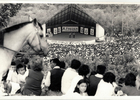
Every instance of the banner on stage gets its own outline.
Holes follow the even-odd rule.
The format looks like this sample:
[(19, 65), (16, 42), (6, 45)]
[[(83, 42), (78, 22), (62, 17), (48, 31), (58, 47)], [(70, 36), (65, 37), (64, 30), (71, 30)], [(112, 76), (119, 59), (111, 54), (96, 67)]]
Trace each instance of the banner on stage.
[(63, 26), (62, 28), (62, 32), (78, 32), (78, 27), (76, 26)]

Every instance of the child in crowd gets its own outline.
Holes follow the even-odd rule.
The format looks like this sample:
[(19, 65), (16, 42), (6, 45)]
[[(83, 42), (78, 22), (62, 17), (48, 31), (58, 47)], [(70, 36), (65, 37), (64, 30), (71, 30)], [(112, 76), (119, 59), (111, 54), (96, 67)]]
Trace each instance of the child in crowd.
[[(19, 63), (16, 67), (15, 69), (14, 67), (14, 72), (16, 73), (16, 77), (17, 81), (13, 81), (13, 80), (10, 82), (9, 81), (9, 77), (11, 76), (7, 77), (7, 82), (4, 83), (5, 91), (8, 95), (11, 94), (13, 95), (17, 93), (20, 93), (24, 85), (26, 76), (27, 76), (28, 71), (26, 71), (26, 66), (22, 64)], [(11, 73), (8, 74), (11, 75)], [(11, 78), (12, 80), (13, 78), (14, 77)]]
[(88, 96), (87, 92), (88, 84), (89, 84), (87, 80), (88, 79), (81, 79), (77, 84), (77, 85), (74, 91), (74, 94), (78, 96), (78, 95), (81, 96)]
[(25, 80), (28, 75), (29, 72), (27, 68), (26, 69), (26, 65), (22, 64), (18, 64), (17, 67), (16, 71), (18, 74), (18, 76), (20, 88), (17, 92), (18, 93), (22, 93), (25, 83)]
[(74, 78), (71, 83), (71, 85), (66, 94), (68, 94), (68, 95), (74, 92), (74, 90), (76, 86), (79, 81), (79, 80), (83, 79), (87, 79), (88, 81), (88, 77), (90, 73), (90, 69), (88, 65), (82, 64), (83, 65), (79, 67), (78, 71), (78, 75), (74, 77)]
[(20, 89), (20, 87), (18, 83), (18, 75), (16, 71), (16, 64), (17, 63), (13, 62), (11, 63), (11, 67), (10, 67), (6, 81), (4, 84), (5, 91), (7, 94), (8, 95), (13, 94), (11, 95), (15, 94), (18, 89)]

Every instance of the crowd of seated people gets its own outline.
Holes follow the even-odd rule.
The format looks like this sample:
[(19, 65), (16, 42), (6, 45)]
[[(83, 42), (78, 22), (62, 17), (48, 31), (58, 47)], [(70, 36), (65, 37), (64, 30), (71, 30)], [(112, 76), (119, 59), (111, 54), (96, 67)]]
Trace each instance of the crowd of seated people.
[(76, 59), (72, 59), (70, 66), (66, 67), (66, 63), (64, 61), (60, 61), (58, 58), (54, 58), (50, 60), (49, 65), (48, 67), (52, 68), (46, 72), (48, 73), (44, 75), (43, 68), (43, 61), (40, 59), (35, 59), (33, 60), (31, 65), (29, 65), (29, 59), (24, 60), (17, 64), (14, 62), (11, 63), (11, 66), (2, 79), (3, 85), (1, 85), (0, 92), (1, 90), (4, 95), (15, 95), (17, 94), (29, 96), (48, 96), (48, 91), (57, 92), (61, 93), (62, 96), (99, 96), (97, 97), (106, 96), (139, 96), (140, 94), (140, 74), (139, 70), (137, 75), (133, 74), (135, 73), (129, 72), (124, 78), (120, 78), (118, 82), (116, 82), (116, 77), (114, 73), (110, 70), (107, 70), (106, 66), (102, 65), (98, 65), (96, 66), (96, 70), (93, 71), (87, 64), (84, 64), (80, 61)]

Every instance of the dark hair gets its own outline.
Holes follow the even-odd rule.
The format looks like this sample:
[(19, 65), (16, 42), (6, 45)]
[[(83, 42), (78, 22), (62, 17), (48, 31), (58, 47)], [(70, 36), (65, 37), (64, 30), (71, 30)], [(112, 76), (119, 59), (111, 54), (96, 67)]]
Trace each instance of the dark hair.
[(105, 72), (106, 68), (104, 65), (98, 65), (97, 68), (97, 73), (102, 74), (102, 76)]
[(29, 59), (28, 58), (24, 58), (26, 59), (23, 59), (24, 64), (28, 64), (29, 63)]
[(97, 74), (97, 71), (92, 71), (90, 75), (90, 76), (93, 75)]
[[(86, 78), (80, 80), (78, 80), (80, 81), (76, 84), (79, 85), (83, 83), (86, 83), (87, 84), (87, 88), (85, 92), (87, 92), (88, 87), (89, 83), (88, 79)], [(79, 89), (76, 85), (74, 92), (80, 93)]]
[(37, 59), (33, 61), (32, 64), (31, 69), (35, 71), (42, 71), (43, 67), (42, 65), (42, 61), (43, 60)]
[(56, 66), (60, 66), (60, 62), (58, 58), (53, 58), (55, 59), (51, 59), (50, 62), (52, 62), (56, 64)]
[(83, 65), (79, 67), (78, 72), (78, 74), (84, 76), (85, 78), (88, 73), (89, 75), (90, 70), (88, 65), (83, 64)]
[(26, 66), (23, 64), (18, 64), (16, 67), (16, 71), (18, 74), (18, 70), (21, 68), (24, 68), (26, 72)]
[(115, 82), (115, 75), (111, 72), (106, 72), (103, 77), (103, 80), (108, 83), (109, 83), (113, 84), (111, 83)]
[(15, 65), (17, 64), (13, 61), (12, 60), (11, 65)]
[(71, 68), (76, 69), (77, 69), (81, 66), (81, 62), (79, 60), (73, 59), (71, 63)]
[(122, 84), (125, 83), (125, 78), (120, 78), (118, 82), (118, 86), (122, 87)]
[(65, 68), (65, 63), (66, 62), (62, 61), (60, 63), (60, 68)]
[(135, 86), (136, 76), (132, 73), (128, 73), (125, 78), (125, 85), (128, 86)]
[(118, 82), (119, 84), (123, 84), (125, 82), (125, 78), (120, 78)]

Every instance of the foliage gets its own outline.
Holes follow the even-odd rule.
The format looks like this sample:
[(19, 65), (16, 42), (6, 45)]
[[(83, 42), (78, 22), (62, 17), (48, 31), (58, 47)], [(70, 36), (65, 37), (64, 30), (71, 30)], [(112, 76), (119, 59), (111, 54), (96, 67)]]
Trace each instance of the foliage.
[(52, 15), (53, 16), (61, 10), (65, 5), (61, 5), (57, 4), (59, 5), (53, 4), (40, 4), (42, 3), (35, 4), (29, 3), (31, 4), (26, 3), (24, 4), (22, 4), (22, 8), (21, 9), (17, 14), (16, 16), (10, 18), (9, 24), (10, 26), (15, 24), (27, 21), (29, 21), (29, 17), (30, 15), (32, 19), (36, 18), (41, 24), (44, 24), (47, 20), (51, 19)]
[(20, 3), (16, 4), (13, 4), (9, 3), (11, 4), (7, 3), (5, 4), (1, 4), (0, 7), (1, 7), (0, 10), (0, 27), (7, 27), (7, 26), (9, 23), (8, 22), (10, 18), (11, 17), (15, 16), (18, 11), (21, 7), (21, 4)]
[[(97, 22), (102, 25), (105, 29), (107, 35), (117, 37), (129, 35), (130, 36), (139, 34), (139, 30), (140, 30), (139, 26), (140, 19), (138, 14), (140, 11), (139, 6), (140, 8), (140, 5), (136, 4), (76, 4), (79, 6), (89, 15)], [(40, 23), (43, 24), (57, 13), (66, 6), (69, 4), (40, 4), (42, 3), (35, 4), (29, 3), (31, 4), (26, 3), (24, 4), (22, 4), (20, 11), (15, 15), (17, 16), (10, 16), (10, 19), (8, 24), (9, 26), (22, 22), (28, 21), (29, 18), (27, 17), (31, 16), (33, 18), (37, 18)], [(17, 11), (16, 9), (15, 13)]]
[(93, 6), (91, 5), (87, 6), (85, 5), (81, 5), (85, 10), (86, 8), (86, 12), (94, 19), (98, 22), (100, 22), (101, 25), (105, 28), (106, 32), (110, 34), (110, 36), (115, 36), (119, 37), (119, 34), (128, 35), (132, 35), (133, 32), (138, 31), (139, 31), (138, 24), (139, 26), (138, 21), (139, 23), (139, 18), (137, 13), (139, 13), (139, 9), (138, 8), (140, 7), (139, 5), (131, 4), (133, 5), (122, 4), (124, 5), (120, 4), (94, 4)]

